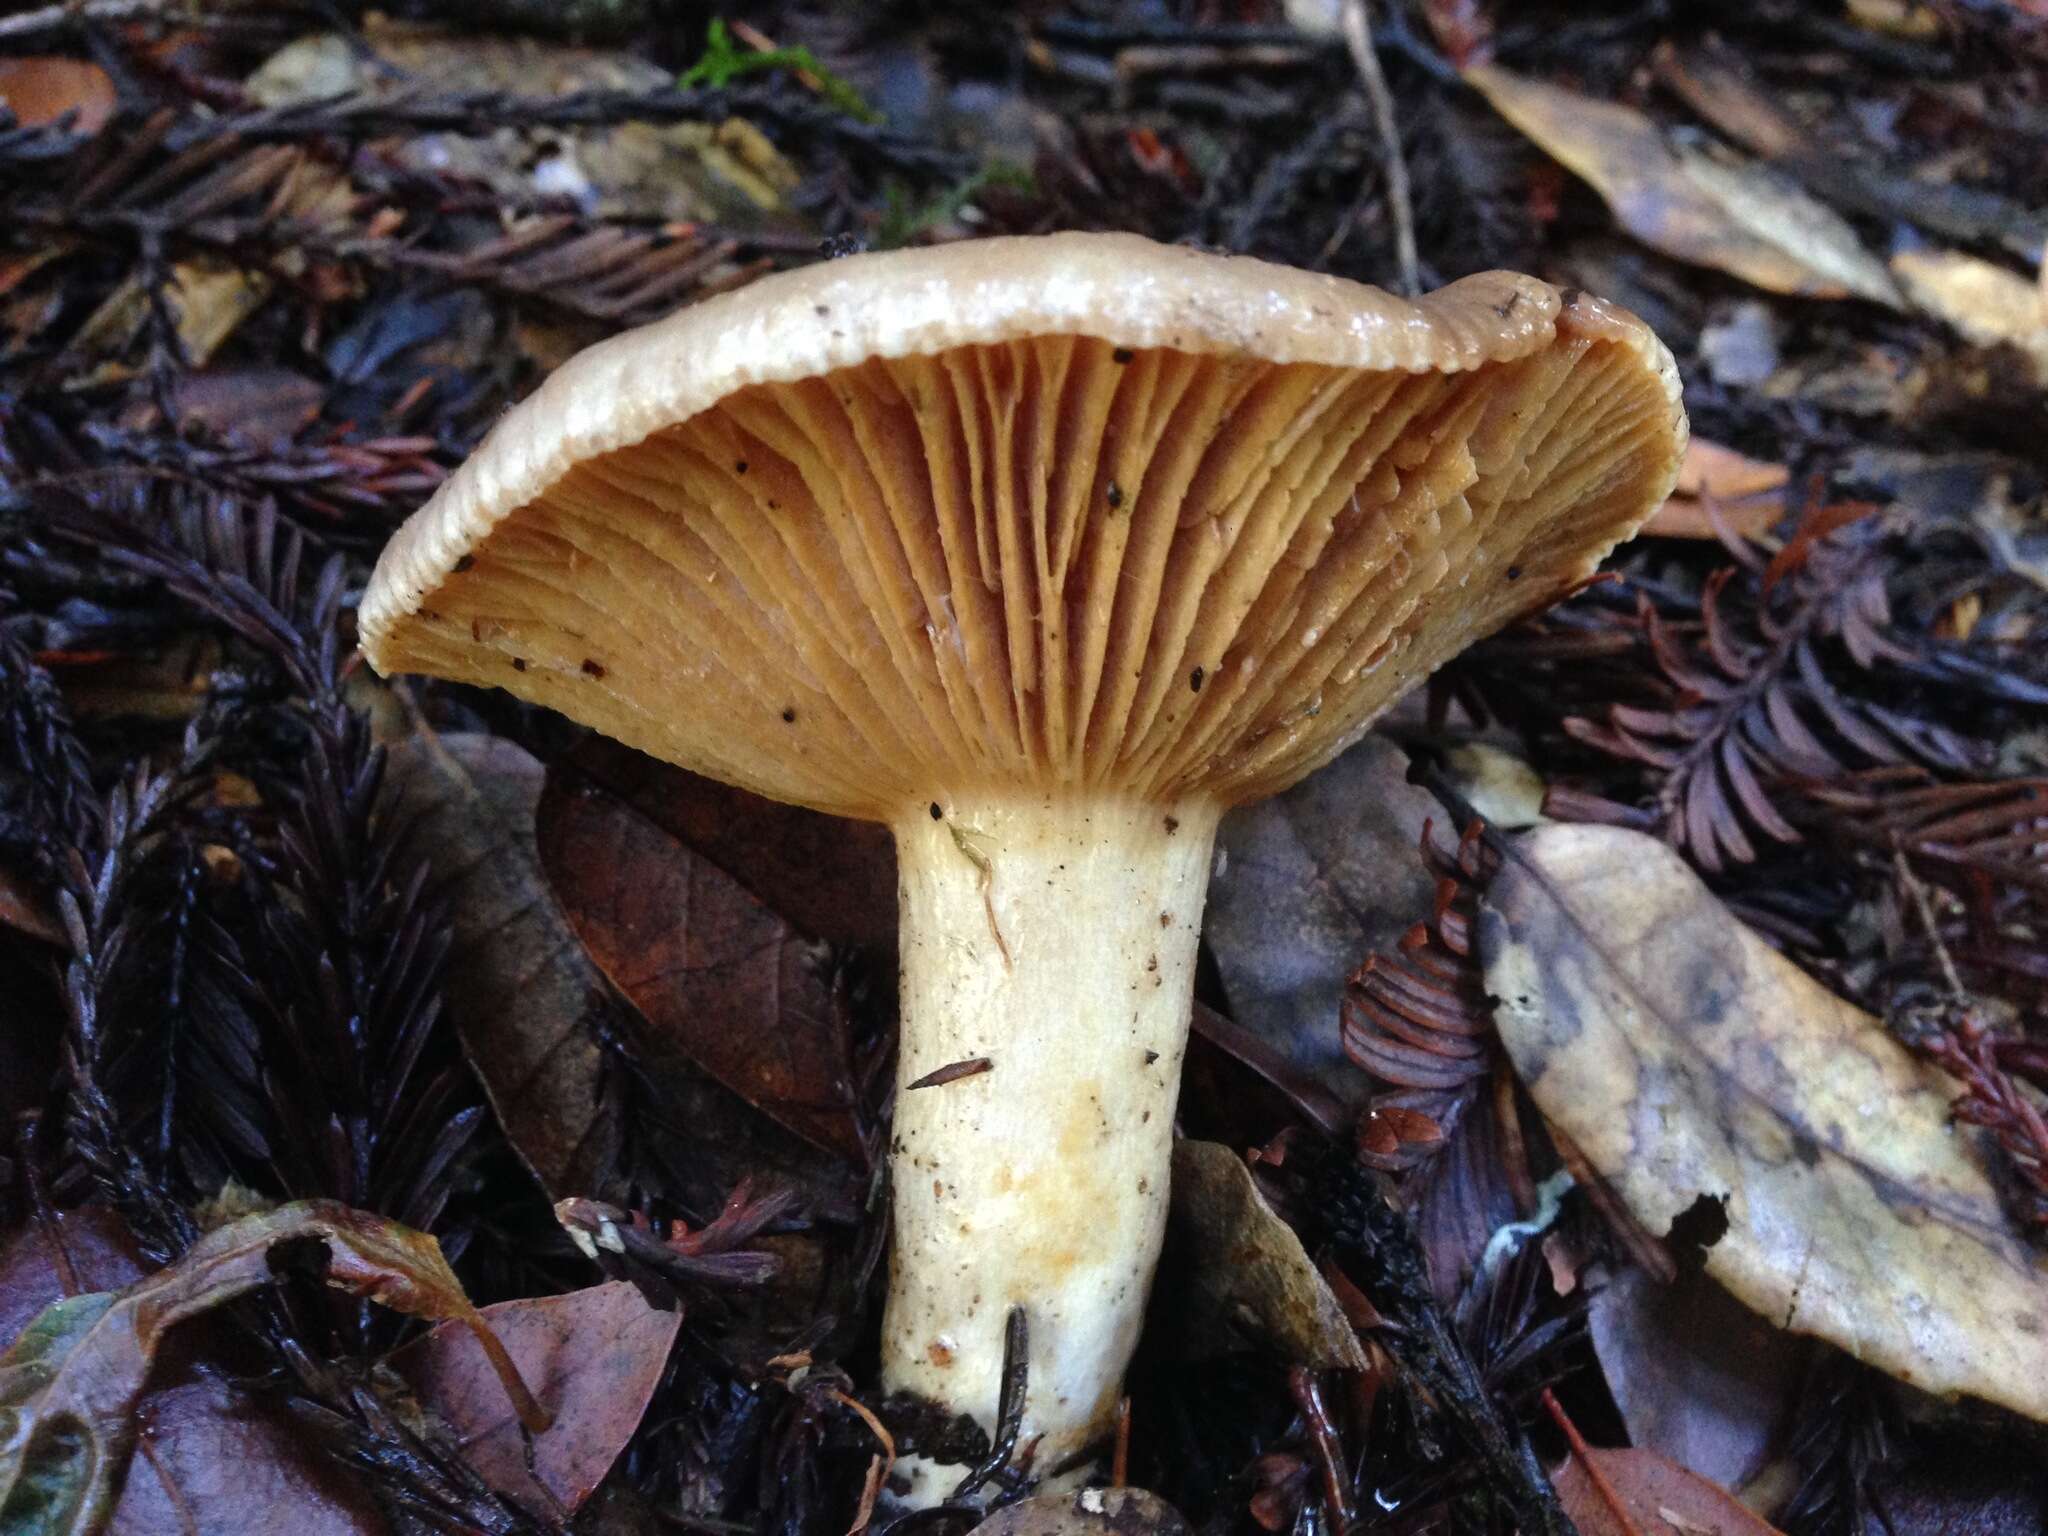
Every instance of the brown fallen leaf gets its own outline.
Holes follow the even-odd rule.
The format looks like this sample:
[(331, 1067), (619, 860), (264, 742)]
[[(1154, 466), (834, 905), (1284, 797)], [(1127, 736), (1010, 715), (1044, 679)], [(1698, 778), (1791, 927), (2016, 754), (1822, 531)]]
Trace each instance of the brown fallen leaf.
[(652, 1031), (757, 1108), (804, 1137), (851, 1159), (862, 1158), (850, 1059), (849, 1019), (832, 982), (829, 950), (770, 910), (730, 876), (634, 809), (598, 791), (556, 783), (542, 797), (536, 826), (541, 863), (562, 910), (597, 965), (648, 1020)]
[(398, 1352), (390, 1362), (434, 1411), (455, 1430), (468, 1464), (494, 1488), (544, 1516), (559, 1507), (573, 1512), (590, 1496), (634, 1432), (664, 1371), (682, 1314), (650, 1307), (631, 1283), (612, 1282), (565, 1294), (494, 1304), (481, 1313), (543, 1406), (554, 1415), (554, 1427), (532, 1437), (532, 1469), (529, 1473), (525, 1438), (475, 1337), (463, 1327), (443, 1324)]
[(1558, 1497), (1582, 1536), (1777, 1536), (1776, 1530), (1727, 1491), (1649, 1450), (1582, 1447), (1551, 1475)]
[(1040, 1495), (1000, 1508), (974, 1529), (983, 1536), (1186, 1536), (1191, 1528), (1178, 1510), (1157, 1495), (1142, 1489), (1128, 1488), (1092, 1488), (1070, 1493)]
[(1161, 1267), (1175, 1298), (1156, 1313), (1169, 1319), (1183, 1358), (1198, 1359), (1255, 1347), (1289, 1364), (1319, 1369), (1363, 1369), (1366, 1358), (1341, 1304), (1292, 1229), (1272, 1210), (1239, 1154), (1216, 1143), (1182, 1139), (1173, 1148), (1168, 1241), (1176, 1258)]
[(434, 1237), (329, 1201), (307, 1200), (250, 1215), (202, 1236), (177, 1262), (119, 1291), (70, 1295), (43, 1310), (0, 1358), (0, 1531), (34, 1531), (39, 1536), (82, 1536), (103, 1529), (113, 1510), (136, 1438), (136, 1408), (159, 1347), (175, 1325), (272, 1283), (271, 1251), (283, 1243), (318, 1242), (326, 1251), (328, 1285), (410, 1315), (457, 1321), (474, 1335), (524, 1424), (538, 1434), (549, 1423), (448, 1266)]
[(1600, 193), (1624, 229), (1642, 242), (1681, 260), (1718, 269), (1768, 291), (1814, 298), (1861, 297), (1896, 308), (1901, 301), (1884, 266), (1867, 252), (1845, 220), (1787, 179), (1753, 162), (1730, 161), (1691, 147), (1675, 148), (1651, 119), (1620, 103), (1597, 100), (1487, 63), (1465, 69), (1464, 77), (1511, 124)]
[(1479, 933), (1502, 1040), (1534, 1099), (1652, 1232), (1662, 1233), (1702, 1197), (1723, 1203), (1729, 1230), (1706, 1254), (1706, 1271), (1777, 1327), (1816, 1335), (1928, 1392), (1972, 1395), (2039, 1419), (2048, 1414), (2048, 1291), (2038, 1258), (2007, 1218), (1975, 1134), (1951, 1124), (1952, 1083), (1908, 1055), (1873, 1018), (1829, 993), (1736, 921), (1671, 849), (1650, 836), (1602, 826), (1553, 826), (1524, 835), (1489, 891)]
[(566, 783), (591, 786), (626, 804), (693, 852), (718, 867), (801, 932), (830, 943), (862, 946), (893, 964), (897, 946), (897, 872), (893, 838), (884, 826), (835, 817), (769, 800), (664, 763), (594, 734), (554, 770)]
[(607, 1091), (607, 1071), (592, 1018), (604, 1005), (605, 982), (556, 906), (534, 851), (533, 820), (546, 776), (540, 763), (513, 743), (498, 737), (456, 734), (405, 740), (391, 749), (387, 777), (433, 871), (437, 891), (448, 901), (454, 937), (446, 997), (450, 1014), (506, 1135), (551, 1196), (613, 1193), (602, 1187), (621, 1146), (620, 1106)]
[(1752, 537), (1766, 532), (1784, 516), (1790, 473), (1786, 466), (1754, 460), (1727, 447), (1695, 436), (1688, 445), (1672, 495), (1640, 531), (1653, 536), (1717, 540), (1719, 533), (1705, 503), (1713, 501), (1721, 526), (1734, 533)]
[(70, 127), (73, 133), (89, 136), (99, 133), (111, 119), (119, 102), (112, 79), (99, 65), (82, 60), (49, 55), (0, 59), (0, 105), (4, 105), (24, 128), (52, 124), (67, 113), (77, 113)]

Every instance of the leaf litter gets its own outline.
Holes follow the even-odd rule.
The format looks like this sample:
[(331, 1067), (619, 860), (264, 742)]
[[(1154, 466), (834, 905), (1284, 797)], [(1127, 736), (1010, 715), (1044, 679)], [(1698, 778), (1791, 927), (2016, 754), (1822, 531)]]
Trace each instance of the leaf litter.
[[(883, 1439), (942, 1432), (866, 1390), (885, 1208), (869, 1174), (887, 1133), (895, 877), (885, 835), (737, 798), (458, 689), (383, 690), (342, 672), (366, 556), (538, 374), (604, 332), (833, 249), (1057, 227), (1129, 227), (1388, 283), (1410, 226), (1425, 282), (1501, 265), (1597, 288), (1649, 317), (1677, 352), (1697, 433), (1684, 495), (1602, 583), (1466, 656), (1336, 770), (1225, 846), (1181, 1117), (1238, 1190), (1254, 1262), (1292, 1278), (1254, 1302), (1198, 1240), (1187, 1257), (1238, 1319), (1134, 1381), (1123, 1467), (1210, 1530), (1439, 1524), (1478, 1488), (1549, 1520), (1517, 1442), (1554, 1392), (1605, 1441), (1550, 1468), (1582, 1529), (1735, 1530), (1736, 1517), (1649, 1448), (1744, 1487), (1795, 1536), (1858, 1528), (1882, 1507), (1898, 1531), (2012, 1527), (2010, 1485), (1944, 1473), (1981, 1437), (1777, 1326), (1702, 1303), (1679, 1241), (1591, 1130), (1523, 1083), (1472, 932), (1504, 843), (1472, 822), (1594, 821), (1654, 834), (1710, 879), (1716, 902), (1936, 1071), (1906, 1118), (1966, 1151), (2015, 1231), (2042, 1226), (2043, 835), (2040, 269), (2047, 210), (2039, 22), (2029, 6), (1762, 8), (1697, 37), (1656, 8), (1287, 6), (1035, 13), (1001, 35), (949, 17), (736, 16), (698, 45), (634, 2), (581, 8), (573, 46), (494, 20), (331, 19), (42, 7), (0, 21), (6, 72), (49, 102), (0, 127), (9, 228), (0, 234), (0, 866), (38, 938), (0, 929), (22, 1029), (10, 1031), (0, 1224), (47, 1235), (114, 1201), (153, 1267), (189, 1247), (222, 1179), (420, 1211), (477, 1295), (528, 1317), (589, 1309), (599, 1273), (633, 1282), (632, 1328), (676, 1328), (659, 1380), (608, 1395), (582, 1344), (555, 1352), (564, 1402), (601, 1398), (571, 1472), (540, 1490), (471, 1351), (424, 1422), (380, 1365), (399, 1336), (350, 1303), (240, 1304), (249, 1337), (189, 1326), (138, 1410), (153, 1431), (115, 1528), (235, 1520), (259, 1492), (306, 1530), (382, 1528), (369, 1498), (438, 1529), (544, 1530), (576, 1495), (619, 1530), (884, 1528)], [(362, 1113), (371, 1076), (312, 1082), (304, 1064), (345, 1059), (354, 999), (435, 1063)], [(715, 983), (665, 987), (633, 950), (650, 921), (597, 850), (697, 909), (670, 947), (714, 962)], [(770, 972), (799, 1001), (806, 1048), (739, 1055), (721, 1021), (761, 1018)], [(1, 1270), (0, 1299), (24, 1315), (94, 1278), (85, 1240), (71, 1269)], [(1730, 1353), (1816, 1371), (1788, 1416), (1780, 1374), (1716, 1372)], [(1364, 1366), (1298, 1352), (1303, 1336), (1335, 1346), (1334, 1296)], [(1381, 79), (1369, 91), (1342, 39), (1363, 18)], [(1846, 1020), (1785, 972), (1765, 990)], [(333, 722), (375, 716), (389, 762)], [(770, 938), (763, 970), (737, 964), (733, 935)], [(1556, 1218), (1504, 1262), (1498, 1234)], [(465, 1454), (452, 1424), (496, 1425)]]
[(1569, 1134), (1647, 1228), (1661, 1233), (1702, 1198), (1722, 1208), (1728, 1229), (1706, 1254), (1707, 1272), (1779, 1328), (1816, 1335), (1928, 1392), (1978, 1397), (2038, 1419), (2048, 1417), (2048, 1334), (2039, 1325), (2048, 1290), (2036, 1254), (2010, 1216), (1976, 1139), (1953, 1130), (1948, 1080), (1918, 1062), (1869, 1015), (1831, 995), (1741, 925), (1664, 845), (1629, 830), (1560, 826), (1526, 834), (1490, 888), (1482, 938), (1502, 1039), (1541, 1110)]

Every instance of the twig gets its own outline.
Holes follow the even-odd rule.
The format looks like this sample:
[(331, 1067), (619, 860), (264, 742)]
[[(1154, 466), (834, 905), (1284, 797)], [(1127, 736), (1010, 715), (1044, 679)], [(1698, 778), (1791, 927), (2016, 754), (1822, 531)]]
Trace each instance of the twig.
[(1400, 291), (1411, 298), (1420, 293), (1420, 274), (1408, 175), (1390, 94), (1374, 47), (1366, 0), (1345, 0), (1342, 13), (1342, 30), (1366, 93), (1381, 141), (1389, 204), (1393, 220)]
[(831, 1396), (860, 1417), (875, 1437), (880, 1449), (872, 1458), (854, 1521), (846, 1536), (864, 1536), (872, 1519), (880, 1489), (897, 1459), (894, 1438), (873, 1412), (853, 1397), (835, 1389)]
[(1489, 1394), (1477, 1365), (1453, 1332), (1430, 1287), (1426, 1261), (1409, 1220), (1387, 1197), (1382, 1179), (1344, 1154), (1329, 1159), (1318, 1202), (1335, 1258), (1365, 1291), (1388, 1325), (1377, 1335), (1404, 1370), (1434, 1401), (1477, 1456), (1495, 1492), (1525, 1536), (1577, 1536), (1576, 1529), (1560, 1503), (1522, 1427), (1507, 1416)]
[(1289, 1389), (1308, 1427), (1322, 1479), (1325, 1503), (1335, 1531), (1350, 1531), (1355, 1518), (1345, 1487), (1344, 1468), (1345, 1459), (1340, 1438), (1328, 1415), (1316, 1374), (1305, 1367), (1295, 1366), (1289, 1369)]
[(1547, 1386), (1541, 1393), (1541, 1403), (1565, 1437), (1572, 1453), (1577, 1459), (1603, 1501), (1614, 1514), (1623, 1536), (1643, 1536), (1628, 1507), (1595, 1461), (1588, 1445), (1551, 1390)]

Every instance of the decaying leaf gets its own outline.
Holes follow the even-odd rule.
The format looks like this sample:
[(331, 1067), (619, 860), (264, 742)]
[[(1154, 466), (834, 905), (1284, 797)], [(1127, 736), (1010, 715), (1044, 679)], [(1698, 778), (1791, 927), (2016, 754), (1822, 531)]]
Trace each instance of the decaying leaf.
[(1264, 1038), (1292, 1066), (1357, 1109), (1371, 1086), (1345, 1055), (1338, 1018), (1345, 982), (1367, 954), (1393, 946), (1403, 931), (1429, 909), (1434, 883), (1414, 856), (1424, 822), (1443, 813), (1427, 792), (1407, 783), (1408, 759), (1390, 740), (1370, 735), (1331, 764), (1279, 796), (1232, 812), (1223, 820), (1204, 924), (1205, 939), (1216, 957), (1236, 1024)]
[(1365, 1357), (1342, 1306), (1290, 1227), (1269, 1206), (1240, 1155), (1217, 1143), (1182, 1139), (1173, 1150), (1169, 1238), (1176, 1261), (1166, 1267), (1169, 1284), (1185, 1290), (1163, 1311), (1172, 1321), (1179, 1351), (1188, 1359), (1208, 1358), (1237, 1349), (1257, 1348), (1296, 1366), (1363, 1369)]
[(1641, 531), (1647, 535), (1711, 540), (1720, 537), (1716, 524), (1734, 533), (1752, 536), (1764, 533), (1784, 516), (1790, 473), (1785, 465), (1760, 462), (1721, 445), (1695, 436), (1689, 442), (1672, 495)]
[(1644, 835), (1600, 826), (1554, 826), (1525, 835), (1489, 890), (1480, 937), (1501, 1036), (1539, 1109), (1564, 1130), (1645, 1226), (1660, 1234), (1702, 1197), (1723, 1203), (1729, 1230), (1706, 1254), (1707, 1271), (1776, 1326), (1817, 1335), (1931, 1393), (1972, 1395), (2037, 1418), (2048, 1417), (2048, 1292), (2038, 1260), (2009, 1221), (1973, 1136), (1951, 1125), (1952, 1084), (1908, 1055), (1870, 1016), (1834, 997), (1737, 922), (1665, 843)]
[(1157, 1495), (1139, 1488), (1091, 1488), (1069, 1493), (1039, 1495), (1002, 1508), (974, 1529), (986, 1536), (1187, 1536), (1190, 1527), (1180, 1512)]
[(1723, 1489), (1647, 1449), (1582, 1448), (1551, 1476), (1560, 1500), (1582, 1536), (1777, 1536), (1776, 1530)]
[(1474, 812), (1489, 826), (1499, 830), (1516, 830), (1535, 825), (1545, 819), (1541, 807), (1548, 788), (1545, 780), (1524, 757), (1480, 740), (1453, 746), (1443, 754), (1443, 773)]
[(390, 1362), (456, 1433), (468, 1463), (493, 1487), (537, 1512), (578, 1508), (598, 1485), (636, 1428), (666, 1367), (682, 1314), (650, 1307), (631, 1283), (612, 1282), (563, 1295), (524, 1299), (486, 1307), (482, 1314), (543, 1406), (555, 1417), (552, 1429), (531, 1437), (531, 1472), (521, 1427), (473, 1333), (445, 1323), (397, 1353)]
[[(157, 1536), (172, 1531), (220, 1532), (289, 1528), (293, 1536), (385, 1536), (386, 1527), (365, 1490), (321, 1455), (275, 1406), (252, 1397), (218, 1374), (181, 1359), (173, 1376), (160, 1364), (137, 1408), (140, 1446), (107, 1527), (110, 1536)], [(0, 1257), (0, 1348), (7, 1346), (45, 1308), (68, 1296), (123, 1289), (145, 1274), (128, 1226), (105, 1206), (53, 1212), (23, 1229)]]
[(1814, 298), (1860, 297), (1896, 307), (1900, 299), (1883, 264), (1867, 253), (1846, 221), (1785, 178), (1755, 163), (1726, 161), (1695, 148), (1674, 148), (1654, 122), (1628, 106), (1592, 98), (1488, 64), (1467, 68), (1463, 77), (1483, 94), (1501, 116), (1598, 191), (1624, 228), (1642, 242), (1681, 260), (1715, 268), (1766, 290)]
[(529, 1429), (542, 1430), (549, 1423), (453, 1274), (433, 1237), (328, 1201), (301, 1201), (237, 1220), (199, 1239), (178, 1262), (120, 1291), (69, 1296), (45, 1309), (0, 1358), (0, 1530), (44, 1536), (81, 1536), (104, 1528), (120, 1490), (135, 1440), (135, 1409), (159, 1346), (174, 1325), (272, 1282), (271, 1251), (282, 1242), (316, 1241), (326, 1246), (328, 1284), (410, 1315), (453, 1320), (472, 1331)]
[(595, 734), (550, 770), (567, 787), (580, 785), (598, 789), (631, 808), (701, 858), (717, 866), (802, 933), (833, 944), (862, 946), (893, 966), (897, 948), (897, 875), (893, 837), (883, 825), (849, 820), (766, 799), (660, 761)]
[(457, 734), (412, 738), (391, 750), (388, 774), (449, 905), (454, 937), (447, 994), (449, 1011), (506, 1134), (549, 1193), (605, 1195), (598, 1183), (614, 1163), (620, 1139), (620, 1106), (606, 1094), (606, 1067), (591, 1021), (606, 986), (549, 892), (534, 849), (534, 818), (546, 775), (537, 760), (504, 738)]
[(828, 950), (759, 901), (725, 872), (632, 808), (598, 791), (562, 785), (544, 795), (538, 817), (539, 856), (562, 909), (596, 963), (661, 1036), (750, 1103), (813, 1142), (853, 1158), (861, 1156), (844, 1007), (833, 993)]

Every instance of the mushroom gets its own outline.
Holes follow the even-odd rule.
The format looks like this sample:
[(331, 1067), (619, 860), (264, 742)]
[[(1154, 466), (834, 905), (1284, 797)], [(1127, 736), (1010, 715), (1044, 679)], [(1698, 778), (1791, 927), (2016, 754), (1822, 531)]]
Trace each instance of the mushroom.
[[(1111, 1419), (1163, 1235), (1173, 1120), (1214, 833), (1223, 810), (1283, 788), (1347, 747), (1401, 694), (1472, 641), (1572, 590), (1666, 498), (1687, 436), (1671, 356), (1637, 319), (1596, 299), (1507, 272), (1472, 276), (1413, 303), (1339, 279), (1117, 235), (1066, 233), (851, 257), (763, 280), (587, 350), (557, 371), (393, 537), (360, 604), (361, 644), (375, 667), (507, 688), (667, 761), (779, 800), (890, 825), (900, 858), (901, 1033), (892, 1156), (894, 1245), (882, 1342), (883, 1381), (995, 1427), (1007, 1314), (1025, 1308), (1029, 1341), (1024, 1433), (1041, 1476), (1081, 1468)], [(929, 1499), (959, 1474), (909, 1459)]]

